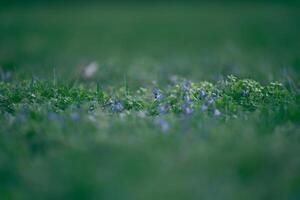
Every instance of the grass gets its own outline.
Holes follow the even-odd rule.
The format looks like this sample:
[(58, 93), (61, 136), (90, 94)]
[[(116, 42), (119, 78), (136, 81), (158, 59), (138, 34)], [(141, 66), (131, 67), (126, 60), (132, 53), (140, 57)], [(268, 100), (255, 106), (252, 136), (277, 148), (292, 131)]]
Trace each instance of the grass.
[[(299, 46), (298, 7), (282, 4), (232, 3), (228, 4), (173, 5), (168, 7), (164, 4), (120, 6), (98, 5), (51, 5), (9, 6), (1, 8), (0, 15), (0, 159), (0, 199), (179, 199), (300, 199), (300, 189), (300, 139)], [(90, 76), (86, 76), (86, 69), (92, 65), (97, 65), (97, 70)]]
[(104, 5), (32, 6), (19, 6), (4, 7), (0, 13), (1, 20), (0, 33), (0, 65), (16, 72), (18, 76), (29, 79), (34, 75), (40, 77), (52, 79), (53, 69), (55, 67), (58, 78), (73, 80), (80, 78), (81, 68), (94, 60), (99, 63), (99, 71), (94, 78), (106, 86), (122, 86), (126, 75), (128, 84), (133, 87), (147, 86), (154, 80), (165, 83), (171, 75), (179, 75), (196, 81), (201, 80), (215, 81), (220, 76), (234, 74), (244, 78), (252, 78), (266, 83), (272, 81), (286, 81), (285, 75), (291, 77), (295, 80), (299, 78), (299, 41), (300, 29), (298, 23), (300, 9), (296, 6), (252, 3), (238, 4), (225, 4), (176, 5), (130, 6)]
[[(299, 194), (299, 169), (300, 161), (298, 157), (299, 147), (299, 93), (288, 91), (281, 83), (273, 83), (263, 86), (256, 81), (229, 76), (228, 78), (215, 84), (204, 82), (199, 83), (183, 81), (166, 88), (141, 88), (135, 92), (122, 88), (109, 91), (78, 85), (69, 85), (38, 80), (24, 81), (2, 82), (0, 89), (1, 95), (1, 136), (1, 197), (9, 199), (25, 199), (38, 198), (59, 199), (106, 198), (121, 199), (125, 196), (129, 199), (173, 198), (177, 199), (190, 198), (235, 199), (272, 198), (297, 199)], [(192, 112), (187, 111), (185, 105), (191, 108)], [(116, 102), (120, 103), (121, 107), (116, 107)], [(219, 110), (221, 114), (216, 114), (215, 109)], [(208, 105), (205, 110), (202, 105)]]

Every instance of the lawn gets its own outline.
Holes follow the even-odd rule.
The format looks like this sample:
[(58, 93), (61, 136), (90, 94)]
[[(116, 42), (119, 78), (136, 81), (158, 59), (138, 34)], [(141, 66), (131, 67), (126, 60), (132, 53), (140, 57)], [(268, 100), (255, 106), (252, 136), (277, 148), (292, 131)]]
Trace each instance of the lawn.
[(0, 11), (0, 200), (18, 199), (22, 200), (39, 199), (128, 199), (146, 200), (159, 199), (163, 200), (200, 199), (300, 199), (300, 81), (300, 8), (296, 3), (251, 2), (209, 3), (133, 3), (123, 4), (76, 3), (2, 4)]

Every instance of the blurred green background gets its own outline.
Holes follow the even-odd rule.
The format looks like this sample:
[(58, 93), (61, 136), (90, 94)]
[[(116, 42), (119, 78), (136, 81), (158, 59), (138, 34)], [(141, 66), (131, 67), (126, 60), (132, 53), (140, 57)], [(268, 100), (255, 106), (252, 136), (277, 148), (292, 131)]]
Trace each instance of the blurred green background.
[[(141, 118), (131, 114), (123, 118), (118, 115), (110, 115), (97, 108), (97, 121), (90, 119), (90, 113), (85, 112), (79, 122), (64, 120), (64, 127), (46, 117), (41, 119), (33, 113), (26, 123), (9, 124), (20, 116), (1, 114), (0, 120), (7, 120), (0, 127), (0, 198), (7, 199), (136, 199), (140, 200), (167, 199), (287, 199), (300, 200), (299, 115), (300, 94), (296, 93), (294, 105), (283, 105), (289, 109), (267, 107), (252, 113), (244, 112), (237, 118), (224, 121), (213, 118), (205, 118), (200, 114), (190, 117), (167, 115), (171, 128), (170, 134), (162, 134), (151, 117)], [(300, 76), (300, 7), (298, 1), (204, 1), (200, 3), (196, 1), (126, 1), (116, 0), (112, 2), (80, 1), (29, 1), (14, 0), (0, 3), (0, 72), (11, 72), (16, 81), (11, 83), (21, 88), (19, 80), (35, 77), (51, 80), (55, 77), (70, 84), (74, 81), (92, 83), (99, 82), (102, 86), (118, 88), (126, 83), (133, 88), (143, 86), (150, 87), (155, 79), (165, 88), (171, 76), (175, 75), (198, 81), (206, 80), (215, 81), (229, 74), (234, 74), (242, 78), (252, 78), (263, 83), (275, 80), (288, 84), (299, 84)], [(83, 79), (82, 70), (91, 62), (98, 62), (99, 69), (91, 79)], [(37, 114), (45, 105), (31, 102), (29, 97), (20, 103), (23, 107), (35, 105)], [(5, 94), (0, 94), (2, 103), (6, 101)], [(58, 89), (53, 84), (53, 91)]]
[(14, 71), (17, 76), (28, 78), (35, 76), (51, 79), (55, 68), (58, 78), (65, 80), (77, 80), (81, 77), (82, 68), (91, 62), (96, 61), (100, 67), (94, 79), (105, 85), (122, 85), (125, 77), (132, 87), (146, 85), (156, 80), (166, 83), (171, 75), (177, 75), (196, 80), (215, 80), (227, 74), (233, 74), (243, 77), (248, 77), (265, 82), (273, 80), (285, 80), (287, 76), (296, 80), (300, 78), (300, 10), (298, 5), (293, 1), (282, 2), (278, 1), (247, 1), (211, 2), (197, 3), (193, 1), (169, 3), (165, 1), (161, 3), (145, 1), (139, 3), (132, 1), (105, 3), (73, 1), (38, 3), (34, 1), (24, 2), (19, 0), (12, 3), (2, 4), (0, 11), (0, 66), (5, 69)]

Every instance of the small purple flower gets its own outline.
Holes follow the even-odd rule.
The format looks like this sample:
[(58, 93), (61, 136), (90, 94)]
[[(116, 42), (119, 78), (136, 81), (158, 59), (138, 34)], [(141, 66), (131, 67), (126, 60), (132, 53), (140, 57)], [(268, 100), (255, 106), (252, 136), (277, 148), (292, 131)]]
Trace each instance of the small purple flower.
[(161, 101), (163, 99), (163, 95), (159, 89), (158, 88), (154, 88), (152, 92), (153, 94), (154, 99), (157, 101)]
[(215, 98), (213, 97), (208, 97), (206, 100), (208, 104), (211, 104), (215, 102)]
[(74, 121), (78, 121), (80, 118), (80, 116), (78, 112), (74, 112), (70, 113), (70, 118)]
[(185, 103), (190, 104), (192, 103), (192, 100), (189, 94), (185, 94), (183, 98), (185, 102)]
[(162, 132), (166, 132), (168, 131), (170, 127), (169, 123), (165, 120), (161, 118), (156, 118), (154, 122), (155, 124), (159, 126)]
[(119, 101), (114, 101), (111, 105), (111, 111), (115, 113), (121, 112), (124, 108), (122, 103)]
[(203, 104), (200, 109), (201, 112), (205, 112), (208, 108), (208, 106), (204, 104)]
[(192, 107), (188, 104), (184, 104), (182, 107), (183, 112), (186, 114), (192, 114), (194, 110), (192, 109), (194, 108), (190, 108)]
[(215, 115), (216, 117), (221, 115), (221, 113), (216, 107), (213, 112), (214, 113), (214, 117)]
[(187, 80), (184, 81), (182, 86), (184, 91), (186, 92), (190, 90), (191, 84), (191, 82)]
[(159, 105), (157, 109), (158, 113), (161, 114), (166, 114), (168, 112), (169, 108), (169, 106), (165, 105)]
[(199, 95), (201, 98), (205, 98), (207, 94), (206, 94), (205, 90), (201, 89), (200, 91), (199, 89)]

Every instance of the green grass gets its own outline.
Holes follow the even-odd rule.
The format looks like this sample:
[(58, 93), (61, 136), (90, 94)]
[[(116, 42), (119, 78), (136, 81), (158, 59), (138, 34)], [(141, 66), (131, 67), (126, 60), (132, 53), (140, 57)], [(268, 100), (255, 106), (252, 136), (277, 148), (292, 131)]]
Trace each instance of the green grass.
[(149, 85), (153, 79), (165, 83), (171, 75), (179, 75), (192, 80), (215, 80), (222, 75), (234, 74), (240, 77), (251, 78), (265, 83), (278, 80), (282, 82), (286, 80), (285, 75), (299, 80), (299, 52), (300, 44), (299, 7), (274, 4), (243, 3), (231, 4), (167, 5), (132, 5), (124, 6), (110, 5), (26, 6), (3, 7), (0, 13), (0, 65), (15, 71), (19, 76), (29, 78), (33, 75), (52, 79), (53, 67), (57, 70), (57, 75), (62, 79), (77, 80), (80, 76), (80, 68), (93, 61), (97, 61), (101, 68), (94, 78), (107, 86), (115, 85), (122, 86), (125, 75), (129, 84), (136, 87)]
[[(299, 122), (300, 118), (299, 93), (290, 91), (279, 83), (271, 83), (264, 86), (253, 80), (240, 80), (233, 76), (214, 84), (207, 82), (191, 82), (187, 91), (184, 87), (188, 82), (180, 82), (170, 87), (159, 89), (163, 97), (155, 99), (150, 88), (141, 88), (136, 91), (123, 88), (106, 91), (96, 87), (88, 87), (81, 85), (69, 85), (39, 80), (4, 82), (0, 85), (1, 96), (1, 120), (3, 124), (0, 129), (1, 195), (3, 199), (80, 199), (84, 198), (131, 199), (180, 199), (191, 198), (226, 199), (297, 199), (299, 194), (300, 160), (298, 156), (299, 148)], [(191, 115), (181, 108), (186, 102), (185, 95), (190, 95), (191, 101), (190, 106), (194, 111)], [(122, 104), (122, 108), (118, 110), (112, 109), (116, 100)], [(168, 111), (158, 112), (161, 105), (168, 105)], [(215, 107), (221, 111), (221, 115), (215, 116), (214, 111)], [(207, 110), (201, 110), (202, 105), (208, 105)], [(216, 94), (214, 102), (207, 103)], [(199, 91), (205, 91), (203, 96)]]
[[(0, 199), (147, 199), (250, 199), (288, 199), (295, 200), (300, 198), (300, 101), (299, 84), (300, 72), (299, 7), (289, 5), (265, 3), (231, 3), (227, 4), (165, 5), (161, 4), (120, 6), (112, 5), (50, 5), (10, 6), (2, 7), (0, 13)], [(89, 79), (83, 75), (86, 66), (92, 62), (98, 63), (98, 70)]]

